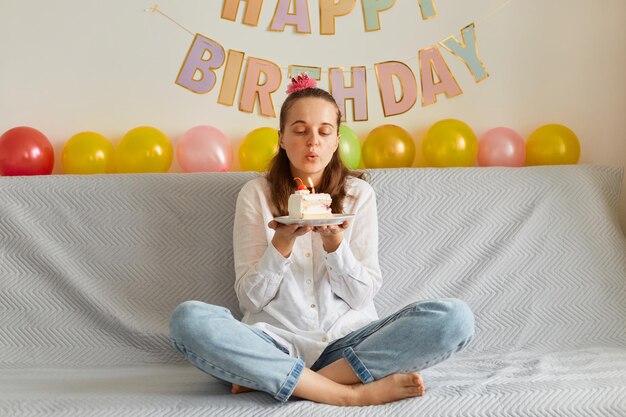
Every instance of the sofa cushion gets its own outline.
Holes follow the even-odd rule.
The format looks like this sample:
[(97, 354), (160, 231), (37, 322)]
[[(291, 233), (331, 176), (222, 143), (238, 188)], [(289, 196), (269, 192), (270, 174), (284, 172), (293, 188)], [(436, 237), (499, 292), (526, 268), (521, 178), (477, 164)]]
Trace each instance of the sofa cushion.
[(164, 364), (118, 367), (55, 367), (6, 369), (0, 370), (0, 414), (13, 417), (32, 416), (164, 416), (256, 417), (260, 416), (301, 417), (318, 416), (433, 416), (479, 417), (504, 416), (527, 417), (624, 417), (626, 409), (626, 355), (624, 350), (592, 348), (540, 355), (523, 353), (463, 355), (422, 372), (426, 385), (426, 396), (380, 406), (343, 408), (295, 400), (282, 405), (267, 394), (255, 392), (233, 396), (229, 388), (189, 365)]

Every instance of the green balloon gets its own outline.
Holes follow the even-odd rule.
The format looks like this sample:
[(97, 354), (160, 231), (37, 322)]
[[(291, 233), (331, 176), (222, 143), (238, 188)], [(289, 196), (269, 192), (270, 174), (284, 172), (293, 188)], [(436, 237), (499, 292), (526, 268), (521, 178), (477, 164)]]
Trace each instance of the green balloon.
[(342, 161), (349, 169), (359, 169), (361, 158), (361, 143), (355, 132), (350, 128), (344, 124), (341, 124), (339, 130), (340, 137), (339, 142), (339, 154)]

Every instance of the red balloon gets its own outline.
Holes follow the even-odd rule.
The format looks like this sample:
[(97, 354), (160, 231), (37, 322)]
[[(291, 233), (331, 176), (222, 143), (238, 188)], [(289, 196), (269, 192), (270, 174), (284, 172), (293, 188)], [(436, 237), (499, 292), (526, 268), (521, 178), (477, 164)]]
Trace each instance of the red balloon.
[(54, 164), (54, 153), (53, 146), (45, 135), (39, 131), (33, 128), (23, 126), (11, 129), (5, 132), (0, 138), (0, 175), (7, 176), (34, 175), (47, 175), (51, 174)]

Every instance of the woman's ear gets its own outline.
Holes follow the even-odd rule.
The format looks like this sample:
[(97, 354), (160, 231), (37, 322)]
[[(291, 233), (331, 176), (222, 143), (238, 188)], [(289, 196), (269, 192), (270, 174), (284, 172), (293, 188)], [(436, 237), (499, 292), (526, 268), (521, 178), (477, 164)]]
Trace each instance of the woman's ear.
[(280, 148), (285, 149), (282, 139), (282, 132), (279, 131), (278, 133), (279, 143)]

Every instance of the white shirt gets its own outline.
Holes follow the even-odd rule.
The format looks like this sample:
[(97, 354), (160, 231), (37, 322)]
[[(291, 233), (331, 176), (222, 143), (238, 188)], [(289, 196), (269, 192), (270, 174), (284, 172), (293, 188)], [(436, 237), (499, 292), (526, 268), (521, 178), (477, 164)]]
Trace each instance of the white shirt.
[(302, 358), (308, 368), (314, 363), (328, 344), (378, 318), (373, 301), (383, 282), (378, 259), (378, 228), (375, 195), (371, 186), (365, 181), (350, 176), (347, 183), (347, 195), (344, 201), (344, 214), (355, 214), (343, 235), (343, 240), (335, 252), (328, 253), (324, 250), (319, 233), (311, 232), (297, 238), (289, 258), (283, 257), (271, 243), (274, 233), (267, 225), (273, 218), (269, 198), (269, 184), (265, 177), (258, 177), (245, 184), (238, 195), (233, 232), (234, 256), (236, 277), (235, 289), (243, 315), (242, 321), (260, 328), (288, 349), (291, 356)]

